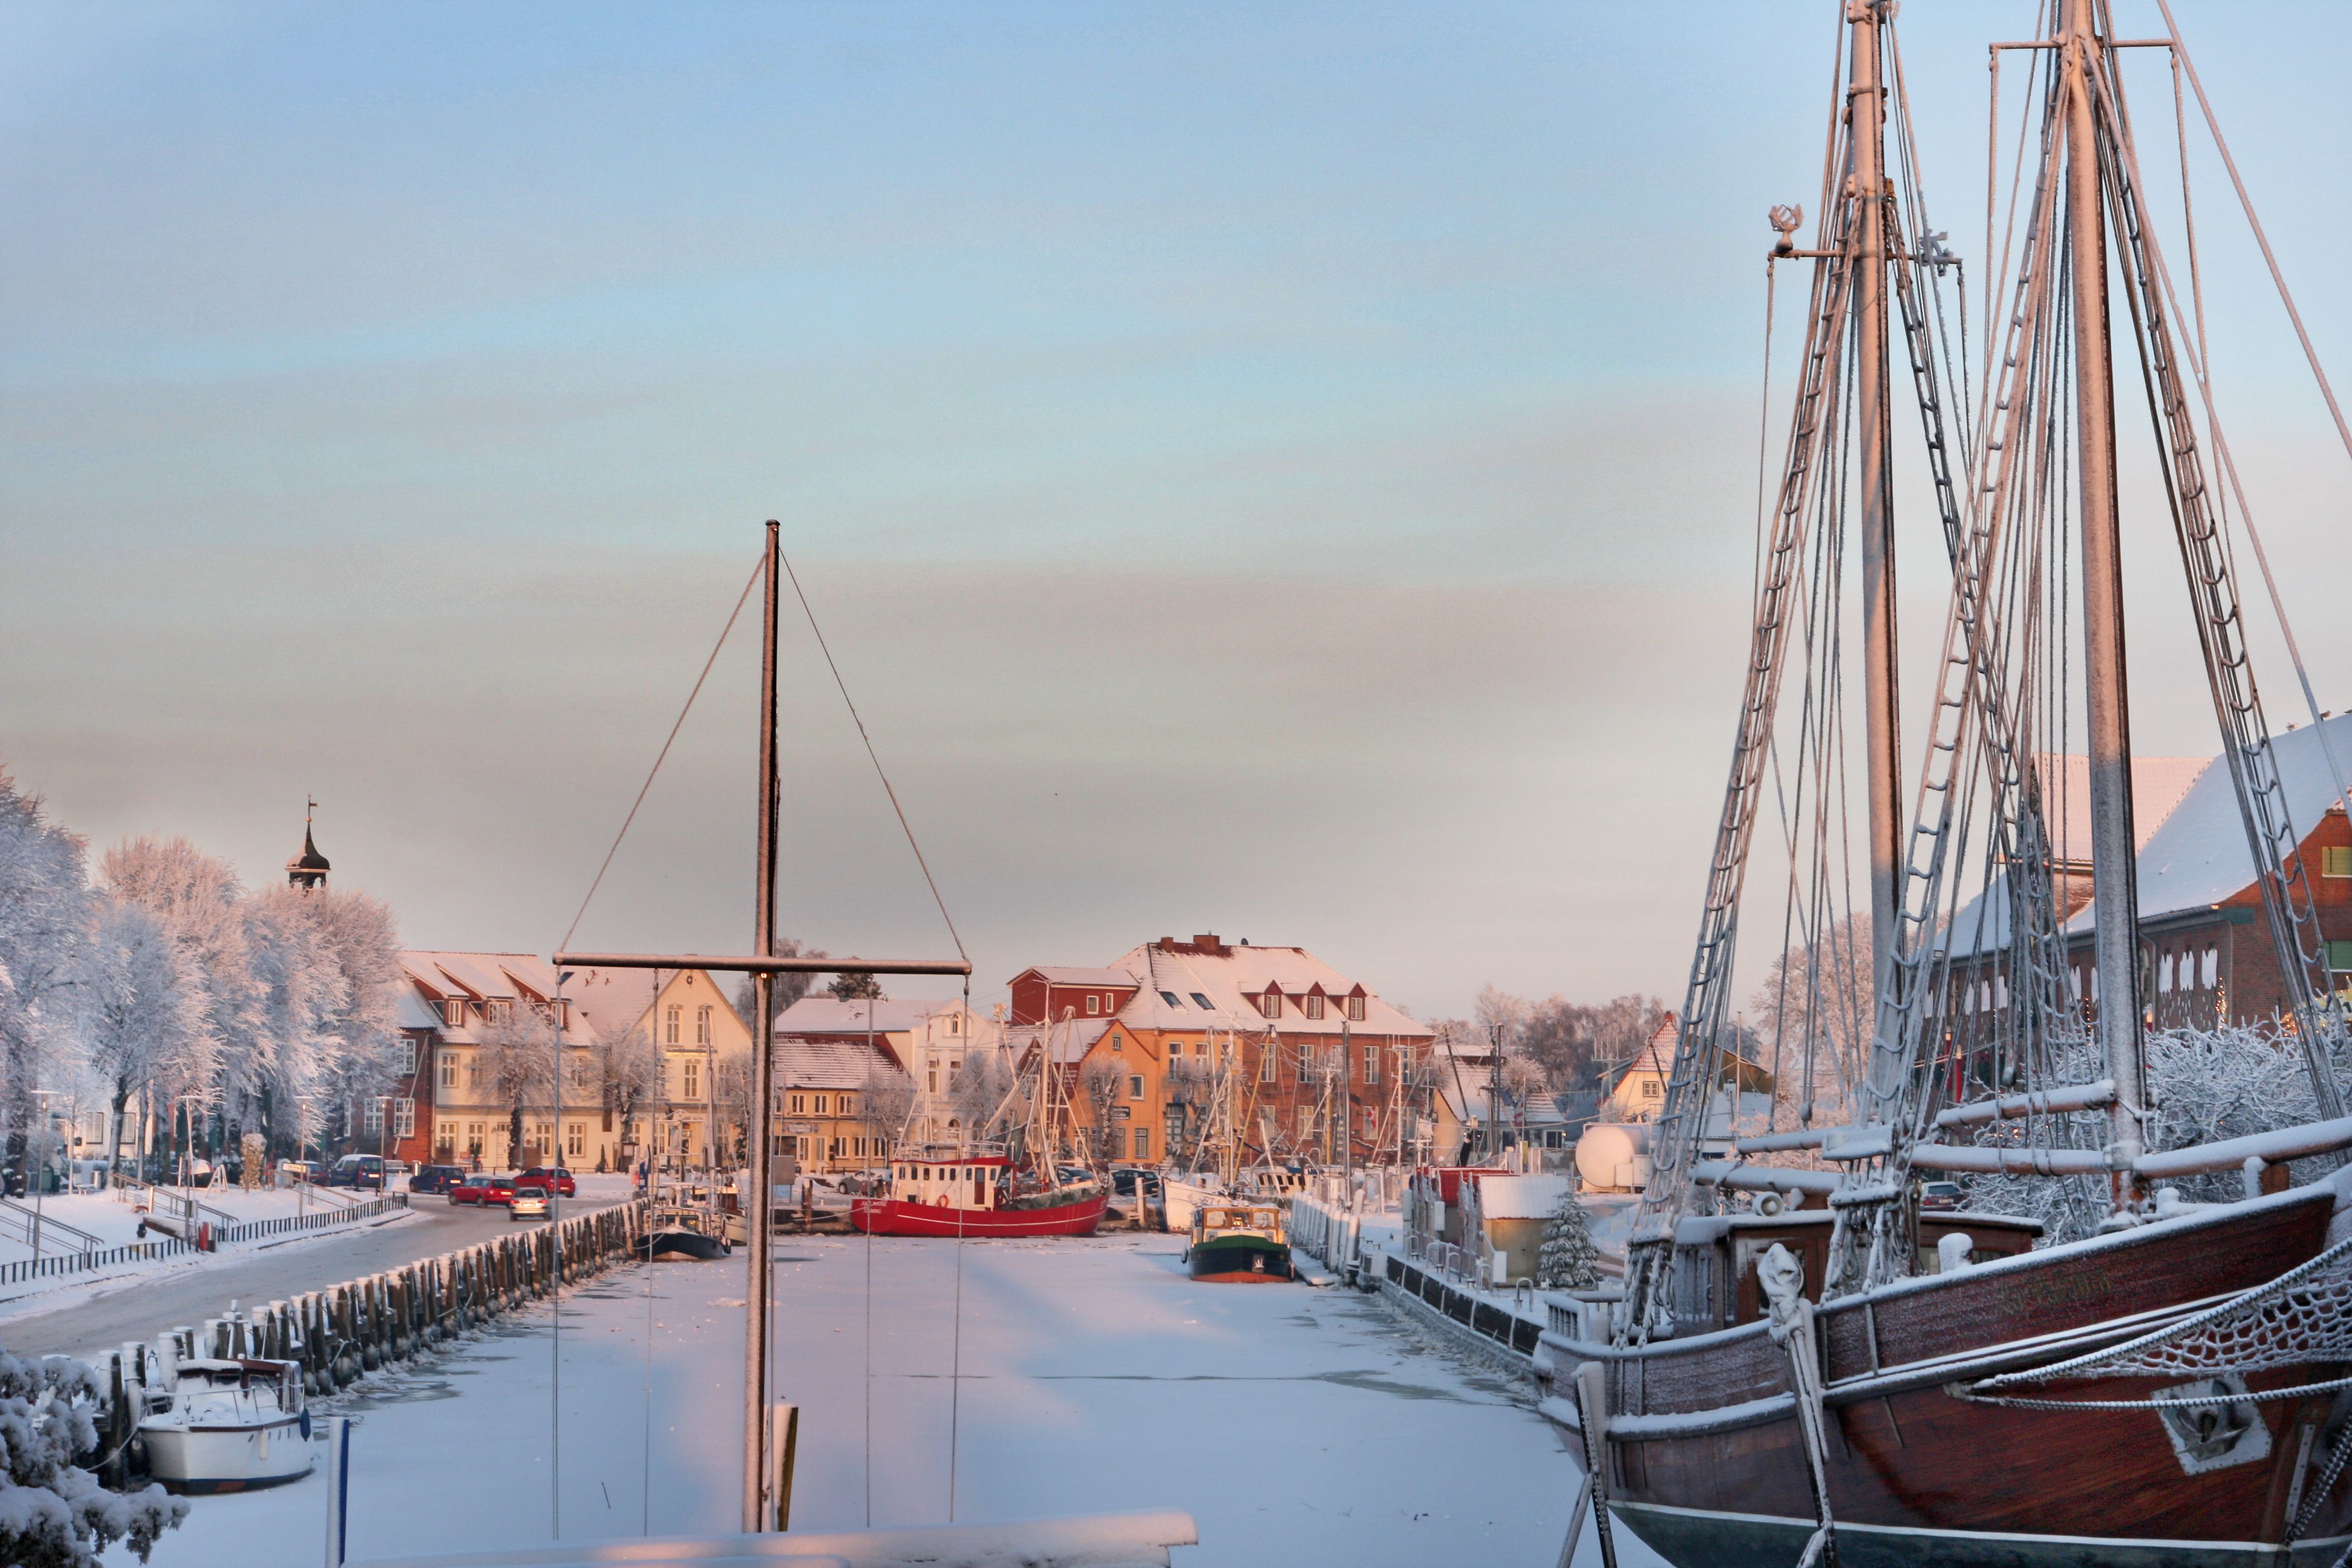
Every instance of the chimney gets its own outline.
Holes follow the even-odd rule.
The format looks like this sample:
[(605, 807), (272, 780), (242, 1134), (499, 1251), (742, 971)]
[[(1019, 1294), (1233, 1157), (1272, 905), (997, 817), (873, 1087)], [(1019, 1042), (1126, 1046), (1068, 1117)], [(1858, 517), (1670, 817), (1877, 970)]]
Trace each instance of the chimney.
[(1195, 933), (1192, 943), (1207, 956), (1223, 956), (1225, 950), (1216, 933)]

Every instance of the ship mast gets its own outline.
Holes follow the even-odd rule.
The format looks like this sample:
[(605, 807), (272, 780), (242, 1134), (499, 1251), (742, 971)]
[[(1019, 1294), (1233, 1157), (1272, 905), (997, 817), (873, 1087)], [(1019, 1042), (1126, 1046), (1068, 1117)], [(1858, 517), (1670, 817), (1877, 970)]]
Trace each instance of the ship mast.
[(1859, 443), (1867, 820), (1873, 996), (1885, 995), (1891, 983), (1897, 945), (1899, 832), (1899, 727), (1894, 605), (1895, 555), (1889, 444), (1891, 432), (1887, 344), (1886, 268), (1891, 195), (1885, 160), (1885, 89), (1881, 81), (1879, 6), (1864, 3), (1850, 8), (1851, 66), (1848, 93), (1850, 184), (1854, 222), (1855, 428)]
[(2085, 655), (2085, 683), (2098, 1037), (2106, 1072), (2116, 1087), (2110, 1113), (2115, 1206), (2121, 1210), (2140, 1195), (2131, 1164), (2143, 1150), (2144, 1072), (2137, 979), (2137, 920), (2129, 731), (2121, 582), (2106, 248), (2093, 74), (2099, 67), (2093, 0), (2067, 0), (2064, 26), (2067, 181), (2065, 192), (2073, 302)]

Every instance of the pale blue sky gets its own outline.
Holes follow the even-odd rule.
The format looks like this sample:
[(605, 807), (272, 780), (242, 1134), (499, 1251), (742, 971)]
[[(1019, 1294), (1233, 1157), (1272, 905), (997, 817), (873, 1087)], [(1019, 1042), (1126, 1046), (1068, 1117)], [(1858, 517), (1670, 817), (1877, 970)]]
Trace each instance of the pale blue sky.
[[(1524, 991), (1679, 993), (1727, 736), (1748, 573), (1766, 207), (1814, 191), (1838, 5), (13, 6), (0, 13), (0, 758), (100, 844), (130, 831), (184, 831), (269, 877), (314, 790), (338, 873), (390, 897), (417, 944), (546, 949), (561, 932), (772, 514), (786, 531), (992, 991), (1029, 962), (1100, 962), (1142, 938), (1196, 930), (1305, 944), (1424, 1013), (1456, 1010), (1486, 980)], [(2323, 351), (2352, 368), (2345, 289), (2352, 13), (2312, 7), (2253, 33), (2211, 3), (2179, 7)], [(2222, 383), (2295, 589), (2317, 675), (2350, 702), (2336, 501), (2347, 474), (2207, 158), (2198, 173)], [(744, 940), (749, 787), (745, 648), (735, 649), (583, 939), (718, 949)], [(797, 845), (786, 925), (834, 949), (938, 948), (936, 921), (804, 645), (793, 685)], [(1981, 252), (1985, 41), (2028, 35), (2032, 7), (1912, 0), (1901, 20), (1933, 197), (1972, 268)], [(2206, 750), (2210, 722), (2167, 700), (2187, 656), (2136, 631), (2147, 749)], [(2138, 102), (2144, 138), (2169, 128), (2168, 84), (2151, 62)], [(2178, 598), (2162, 536), (2148, 534), (2144, 579)]]

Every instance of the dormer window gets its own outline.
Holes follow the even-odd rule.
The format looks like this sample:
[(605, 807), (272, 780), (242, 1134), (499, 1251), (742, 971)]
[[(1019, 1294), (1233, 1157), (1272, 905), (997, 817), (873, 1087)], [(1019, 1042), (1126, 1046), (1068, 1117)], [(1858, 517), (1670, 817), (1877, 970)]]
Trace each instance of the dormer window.
[(466, 1000), (460, 997), (449, 997), (443, 1002), (442, 1008), (446, 1026), (452, 1027), (463, 1027), (466, 1017)]
[(511, 1001), (504, 998), (488, 1000), (483, 1005), (486, 1021), (494, 1026), (504, 1026), (511, 1020)]
[(1353, 1021), (1362, 1021), (1366, 1018), (1365, 996), (1360, 993), (1347, 997), (1347, 1016)]
[(1198, 1007), (1204, 1011), (1213, 1011), (1213, 1007), (1208, 997), (1203, 994), (1196, 992), (1190, 994), (1192, 999)]
[(1325, 997), (1319, 993), (1311, 993), (1304, 998), (1304, 1015), (1310, 1019), (1321, 1019), (1324, 1016)]
[(1089, 994), (1086, 1000), (1086, 1009), (1088, 1016), (1096, 1016), (1099, 1014), (1101, 997), (1096, 994)]
[(1268, 1018), (1279, 1018), (1282, 1015), (1283, 998), (1279, 989), (1271, 989), (1258, 998), (1258, 1005), (1261, 1015)]

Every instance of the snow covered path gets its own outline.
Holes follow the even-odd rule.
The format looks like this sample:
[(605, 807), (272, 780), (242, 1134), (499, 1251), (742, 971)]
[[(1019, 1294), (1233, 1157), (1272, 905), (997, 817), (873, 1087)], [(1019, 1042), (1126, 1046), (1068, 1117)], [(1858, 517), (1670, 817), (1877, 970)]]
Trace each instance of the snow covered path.
[[(1177, 1553), (1193, 1564), (1552, 1564), (1580, 1473), (1553, 1432), (1497, 1378), (1440, 1354), (1363, 1296), (1297, 1286), (1198, 1285), (1185, 1278), (1176, 1238), (1146, 1235), (1094, 1240), (974, 1244), (964, 1248), (957, 1518), (965, 1521), (1174, 1506), (1197, 1516), (1203, 1545)], [(569, 1537), (725, 1531), (736, 1526), (743, 1278), (740, 1262), (621, 1269), (565, 1301), (562, 1339), (562, 1516)], [(866, 1269), (872, 1268), (872, 1523), (936, 1523), (947, 1518), (956, 1247), (948, 1243), (816, 1237), (779, 1240), (778, 1391), (803, 1406), (793, 1522), (807, 1529), (855, 1529), (866, 1523)], [(545, 1542), (551, 1531), (551, 1322), (542, 1310), (353, 1399), (352, 1550), (354, 1559)], [(323, 1487), (317, 1478), (268, 1493), (197, 1500), (188, 1526), (158, 1546), (158, 1568), (306, 1568), (320, 1560)], [(1628, 1563), (1656, 1561), (1623, 1538)], [(1579, 1563), (1597, 1560), (1589, 1531)]]

